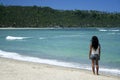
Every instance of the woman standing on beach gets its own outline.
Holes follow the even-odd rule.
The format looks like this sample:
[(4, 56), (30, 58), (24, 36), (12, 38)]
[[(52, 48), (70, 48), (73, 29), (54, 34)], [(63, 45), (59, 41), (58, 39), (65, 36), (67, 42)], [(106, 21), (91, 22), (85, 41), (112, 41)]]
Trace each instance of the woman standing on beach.
[(89, 59), (91, 59), (92, 63), (92, 70), (94, 75), (95, 73), (95, 64), (96, 66), (96, 73), (98, 76), (99, 72), (99, 67), (100, 53), (100, 47), (101, 49), (98, 38), (96, 37), (98, 36), (93, 36), (91, 40), (90, 48), (89, 55)]

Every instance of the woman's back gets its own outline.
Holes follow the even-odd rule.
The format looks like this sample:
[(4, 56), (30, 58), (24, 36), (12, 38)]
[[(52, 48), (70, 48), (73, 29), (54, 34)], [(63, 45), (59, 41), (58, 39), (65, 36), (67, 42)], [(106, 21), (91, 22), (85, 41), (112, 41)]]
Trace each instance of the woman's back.
[(92, 50), (91, 54), (99, 54), (99, 48), (101, 47), (97, 46), (99, 47), (95, 50), (92, 46)]

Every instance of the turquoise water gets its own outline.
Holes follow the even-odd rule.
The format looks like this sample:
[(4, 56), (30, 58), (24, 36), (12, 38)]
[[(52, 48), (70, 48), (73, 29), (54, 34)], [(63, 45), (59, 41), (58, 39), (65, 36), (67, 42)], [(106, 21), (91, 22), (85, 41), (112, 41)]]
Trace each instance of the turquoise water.
[(120, 28), (83, 28), (79, 29), (0, 29), (0, 56), (3, 57), (21, 60), (35, 62), (48, 64), (61, 66), (78, 68), (82, 69), (86, 69), (91, 70), (91, 62), (88, 58), (90, 41), (92, 36), (94, 35), (98, 36), (101, 46), (101, 53), (100, 68), (100, 72), (102, 72), (114, 74), (119, 75), (120, 73), (120, 51), (119, 53), (120, 47)]

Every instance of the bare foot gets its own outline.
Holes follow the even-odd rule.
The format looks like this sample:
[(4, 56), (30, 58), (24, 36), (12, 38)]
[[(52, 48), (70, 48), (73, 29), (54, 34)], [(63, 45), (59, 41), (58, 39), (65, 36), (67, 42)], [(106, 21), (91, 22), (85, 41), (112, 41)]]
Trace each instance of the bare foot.
[(97, 75), (99, 75), (98, 72)]

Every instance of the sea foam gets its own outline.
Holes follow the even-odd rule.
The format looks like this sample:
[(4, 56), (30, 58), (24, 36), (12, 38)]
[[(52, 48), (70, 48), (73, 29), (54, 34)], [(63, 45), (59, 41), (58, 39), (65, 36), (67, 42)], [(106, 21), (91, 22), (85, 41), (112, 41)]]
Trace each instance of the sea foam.
[(45, 59), (34, 57), (27, 56), (23, 56), (17, 53), (13, 52), (8, 52), (0, 50), (0, 57), (8, 58), (13, 59), (24, 61), (34, 62), (41, 63), (54, 65), (68, 67), (73, 67), (77, 66), (78, 68), (78, 65), (73, 65), (72, 63), (64, 62), (56, 60), (49, 59)]

